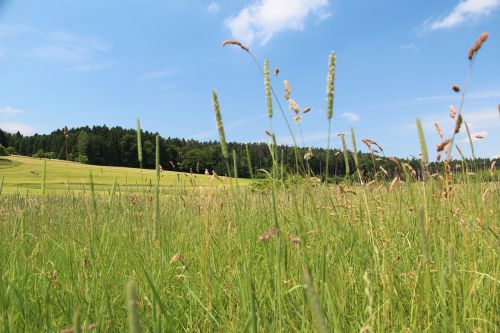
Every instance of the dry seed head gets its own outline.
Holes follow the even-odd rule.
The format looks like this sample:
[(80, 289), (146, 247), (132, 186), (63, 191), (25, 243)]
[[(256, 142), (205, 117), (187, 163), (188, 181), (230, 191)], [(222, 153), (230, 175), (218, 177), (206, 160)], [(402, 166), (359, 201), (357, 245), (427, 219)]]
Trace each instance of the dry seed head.
[(477, 139), (484, 139), (484, 135), (480, 134), (476, 134), (475, 137)]
[(457, 118), (455, 126), (454, 133), (459, 133), (460, 129), (463, 119), (460, 113)]
[(443, 138), (443, 133), (438, 122), (435, 122), (434, 125), (437, 132), (441, 139)]
[(306, 160), (310, 160), (312, 158), (313, 154), (312, 150), (310, 147), (306, 153), (305, 152), (304, 159)]
[(490, 170), (490, 175), (493, 176), (494, 174), (495, 169), (496, 165), (496, 160), (495, 160), (491, 163)]
[(439, 152), (443, 151), (445, 147), (449, 145), (451, 141), (450, 139), (447, 139), (441, 142), (441, 143), (437, 145), (437, 151)]
[(290, 99), (292, 98), (288, 99), (288, 102), (290, 110), (294, 112), (294, 113), (298, 115), (300, 112), (300, 108), (296, 102), (292, 99)]
[(274, 73), (275, 76), (279, 76), (278, 75), (280, 71), (279, 68), (275, 68)]
[(249, 52), (250, 50), (247, 46), (236, 40), (226, 40), (222, 43), (222, 47), (226, 46), (227, 45), (234, 45), (238, 46), (245, 51)]
[(451, 119), (455, 119), (456, 111), (456, 109), (454, 105), (452, 105), (454, 104), (450, 105), (450, 117)]
[(333, 106), (334, 88), (335, 70), (336, 56), (335, 52), (330, 53), (329, 64), (328, 72), (327, 85), (327, 119), (331, 119), (333, 115)]
[(273, 137), (273, 133), (271, 131), (267, 130), (265, 131), (266, 135), (268, 135), (269, 137)]
[(287, 101), (290, 97), (291, 93), (291, 87), (288, 81), (289, 80), (284, 80), (284, 89), (285, 91), (284, 96)]
[(391, 182), (389, 187), (389, 191), (392, 191), (395, 186), (397, 183), (399, 179), (399, 176), (396, 176)]
[(259, 236), (259, 240), (262, 241), (266, 241), (272, 237), (277, 233), (277, 229), (276, 228), (272, 228), (274, 229), (271, 229), (265, 233)]
[(489, 33), (487, 32), (483, 32), (477, 39), (475, 43), (468, 52), (467, 56), (469, 60), (473, 60), (472, 59), (476, 53), (477, 53), (487, 39), (489, 35)]
[(388, 172), (381, 166), (379, 166), (380, 170), (387, 176), (389, 176)]
[(304, 114), (309, 113), (311, 111), (311, 107), (306, 107), (303, 111)]
[(302, 118), (300, 115), (296, 115), (293, 117), (293, 121), (296, 123), (297, 123), (301, 122)]
[(457, 93), (460, 92), (460, 87), (457, 85), (453, 85), (452, 88), (453, 91)]
[(172, 256), (170, 260), (170, 263), (173, 263), (177, 261), (182, 260), (182, 256), (180, 254), (176, 254)]

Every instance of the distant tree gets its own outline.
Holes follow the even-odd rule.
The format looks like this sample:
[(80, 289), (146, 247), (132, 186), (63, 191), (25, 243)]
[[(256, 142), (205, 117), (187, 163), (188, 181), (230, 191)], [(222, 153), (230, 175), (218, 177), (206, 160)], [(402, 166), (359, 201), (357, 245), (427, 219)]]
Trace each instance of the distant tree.
[(6, 150), (8, 154), (8, 155), (12, 155), (16, 154), (15, 149), (14, 147), (10, 146), (6, 148)]
[(84, 164), (85, 164), (89, 163), (89, 160), (87, 156), (85, 155), (79, 155), (75, 157), (74, 161), (77, 162)]
[(0, 156), (5, 156), (9, 155), (6, 148), (1, 144), (0, 145)]

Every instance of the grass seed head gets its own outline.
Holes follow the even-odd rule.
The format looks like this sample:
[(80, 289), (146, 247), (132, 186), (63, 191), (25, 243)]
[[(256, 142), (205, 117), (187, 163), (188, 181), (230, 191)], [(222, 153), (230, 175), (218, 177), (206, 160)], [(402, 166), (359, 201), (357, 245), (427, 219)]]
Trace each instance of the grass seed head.
[(288, 100), (290, 99), (291, 91), (291, 87), (288, 81), (289, 80), (284, 80), (283, 85), (284, 83), (284, 91), (285, 89), (284, 96), (287, 101)]
[(438, 122), (435, 122), (434, 124), (436, 131), (442, 140), (443, 136), (443, 133)]
[(455, 119), (456, 111), (456, 109), (454, 105), (452, 105), (454, 104), (450, 105), (450, 117), (451, 119)]
[(272, 101), (271, 94), (270, 74), (269, 73), (269, 62), (267, 58), (264, 63), (264, 80), (265, 88), (266, 100), (268, 115), (269, 119), (271, 119), (273, 115)]
[(336, 55), (334, 51), (330, 54), (328, 71), (327, 84), (327, 119), (331, 119), (333, 115), (333, 105), (334, 89), (335, 69), (336, 59)]
[(437, 145), (437, 151), (440, 152), (444, 150), (446, 146), (448, 146), (449, 145), (451, 141), (450, 139), (447, 139), (441, 142), (441, 143)]
[(225, 40), (224, 42), (223, 40), (222, 47), (223, 47), (227, 45), (234, 45), (238, 46), (242, 49), (247, 52), (251, 52), (250, 51), (249, 47), (248, 47), (240, 42), (236, 40)]
[(460, 88), (458, 85), (453, 85), (452, 88), (453, 91), (457, 93), (460, 92), (461, 89)]
[(222, 154), (225, 159), (229, 159), (229, 153), (226, 141), (225, 135), (220, 108), (218, 100), (217, 94), (214, 90), (212, 93), (213, 106), (216, 120), (216, 124), (218, 129), (221, 145)]
[(463, 115), (459, 114), (456, 121), (454, 132), (455, 134), (459, 133), (463, 120), (462, 116)]
[(489, 33), (487, 32), (483, 32), (477, 39), (475, 43), (469, 50), (467, 56), (469, 60), (473, 60), (472, 59), (482, 46), (484, 42), (488, 39), (489, 35)]

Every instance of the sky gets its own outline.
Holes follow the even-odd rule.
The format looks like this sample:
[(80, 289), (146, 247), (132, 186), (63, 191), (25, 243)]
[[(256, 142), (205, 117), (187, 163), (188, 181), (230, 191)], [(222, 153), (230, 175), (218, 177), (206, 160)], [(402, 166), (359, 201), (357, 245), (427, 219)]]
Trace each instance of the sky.
[[(225, 39), (237, 39), (248, 46), (260, 65), (268, 58), (272, 70), (279, 67), (279, 76), (271, 75), (271, 83), (276, 91), (298, 143), (305, 146), (324, 147), (327, 141), (326, 86), (329, 52), (336, 52), (334, 112), (332, 120), (332, 147), (341, 147), (336, 134), (354, 128), (358, 139), (369, 138), (379, 143), (387, 156), (411, 157), (420, 154), (415, 121), (418, 116), (422, 121), (431, 156), (435, 157), (435, 145), (442, 141), (434, 129), (434, 122), (439, 123), (446, 137), (451, 135), (455, 122), (449, 118), (450, 105), (459, 106), (461, 96), (450, 89), (453, 83), (463, 87), (469, 70), (467, 52), (481, 33), (487, 31), (491, 35), (477, 55), (463, 109), (463, 116), (473, 135), (479, 134), (485, 138), (473, 141), (477, 156), (490, 157), (500, 155), (500, 0), (381, 1), (339, 0), (206, 0), (151, 0), (147, 1), (107, 0), (66, 1), (56, 0), (0, 0), (0, 128), (10, 132), (19, 131), (24, 134), (49, 133), (57, 128), (100, 125), (134, 128), (136, 119), (140, 117), (143, 129), (159, 133), (163, 136), (210, 140), (218, 138), (213, 114), (211, 91), (217, 90), (228, 141), (244, 142), (266, 141), (270, 125), (267, 115), (263, 76), (249, 54), (235, 46), (220, 46)], [(275, 100), (272, 127), (280, 143), (292, 144), (292, 137)], [(292, 121), (293, 114), (283, 96), (283, 80), (289, 80), (293, 98), (301, 108), (311, 108), (298, 125)], [(463, 130), (456, 141), (468, 157), (472, 155)], [(359, 141), (358, 148), (367, 151)]]

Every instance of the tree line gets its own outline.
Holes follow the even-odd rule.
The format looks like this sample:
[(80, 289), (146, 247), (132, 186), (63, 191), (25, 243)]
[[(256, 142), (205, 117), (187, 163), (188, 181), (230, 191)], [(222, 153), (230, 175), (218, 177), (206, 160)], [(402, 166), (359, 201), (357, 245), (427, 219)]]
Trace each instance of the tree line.
[[(137, 133), (135, 129), (127, 129), (117, 126), (110, 128), (104, 125), (91, 127), (87, 126), (68, 129), (58, 129), (48, 134), (23, 135), (19, 133), (9, 133), (0, 129), (0, 155), (13, 154), (45, 158), (68, 160), (97, 165), (132, 167), (139, 167), (137, 147)], [(166, 138), (160, 137), (160, 164), (164, 170), (200, 173), (215, 171), (219, 176), (227, 173), (227, 164), (222, 155), (219, 143), (215, 141), (202, 142), (194, 139)], [(275, 148), (274, 155), (280, 170), (284, 174), (308, 174), (322, 177), (325, 173), (326, 150), (322, 148), (297, 148), (282, 145)], [(273, 159), (269, 145), (265, 143), (245, 143), (229, 142), (229, 150), (235, 152), (238, 176), (246, 178), (252, 175), (265, 175), (258, 170), (272, 171)], [(393, 177), (398, 171), (390, 160), (371, 153), (358, 152), (359, 167), (364, 177), (369, 178), (383, 170), (387, 171), (387, 177)], [(345, 177), (347, 169), (353, 174), (356, 169), (351, 153), (349, 153), (349, 167), (347, 168), (343, 152), (338, 149), (330, 150), (329, 176), (338, 178)], [(155, 138), (157, 134), (146, 130), (142, 134), (143, 168), (155, 168)], [(405, 162), (409, 170), (414, 170), (414, 176), (418, 178), (422, 174), (420, 160), (414, 159), (400, 159), (402, 166)], [(480, 158), (466, 163), (475, 170), (489, 167), (490, 160)], [(439, 163), (431, 163), (430, 168), (436, 170), (440, 168)], [(457, 168), (461, 161), (453, 161), (452, 168)], [(230, 161), (231, 173), (234, 161)]]

